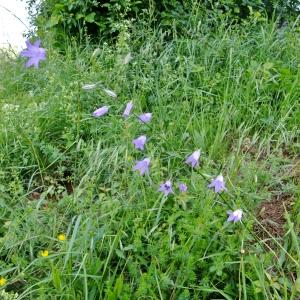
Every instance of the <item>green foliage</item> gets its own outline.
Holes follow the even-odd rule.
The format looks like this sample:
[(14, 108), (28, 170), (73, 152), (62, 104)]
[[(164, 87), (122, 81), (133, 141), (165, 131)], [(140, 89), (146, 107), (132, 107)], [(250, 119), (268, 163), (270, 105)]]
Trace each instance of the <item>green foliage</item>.
[(270, 17), (274, 16), (276, 17), (280, 17), (282, 22), (287, 21), (293, 16), (299, 15), (299, 0), (222, 0), (214, 1), (206, 0), (205, 2), (208, 9), (214, 12), (218, 15), (223, 17), (226, 16), (232, 20), (238, 21), (246, 18), (250, 16), (253, 11), (262, 14), (266, 14)]
[(8, 293), (3, 290), (1, 291), (0, 292), (0, 299), (3, 300), (17, 300), (18, 298), (18, 294), (10, 293)]
[[(179, 32), (184, 31), (191, 14), (194, 15), (197, 9), (198, 22), (202, 20), (204, 15), (213, 17), (214, 22), (226, 19), (228, 23), (239, 22), (250, 17), (254, 14), (256, 17), (267, 14), (270, 18), (274, 15), (280, 17), (282, 22), (289, 20), (291, 16), (296, 15), (299, 11), (299, 0), (229, 0), (210, 1), (210, 0), (197, 1), (189, 0), (156, 0), (100, 0), (43, 0), (32, 16), (33, 22), (38, 28), (39, 35), (44, 36), (46, 32), (54, 34), (57, 44), (61, 46), (64, 40), (64, 35), (72, 36), (82, 39), (87, 35), (91, 36), (95, 40), (103, 39), (111, 41), (115, 39), (121, 31), (130, 31), (133, 23), (138, 19), (141, 22), (145, 22), (150, 26), (159, 26), (166, 31), (176, 26)], [(36, 0), (29, 0), (28, 4), (31, 9), (36, 5)]]
[[(185, 39), (177, 34), (175, 27), (169, 40), (165, 39), (166, 32), (138, 26), (131, 32), (121, 32), (115, 45), (99, 44), (96, 49), (89, 44), (79, 45), (65, 38), (69, 44), (63, 56), (47, 40), (47, 60), (41, 63), (40, 69), (25, 69), (23, 60), (1, 52), (0, 71), (0, 275), (6, 279), (5, 290), (17, 292), (20, 299), (235, 299), (294, 299), (299, 291), (300, 229), (297, 161), (293, 157), (299, 153), (300, 44), (298, 23), (277, 30), (277, 24), (252, 18), (237, 28), (224, 23), (213, 31), (207, 22), (193, 28), (193, 20), (188, 20)], [(260, 223), (255, 219), (256, 207), (263, 201), (283, 194), (292, 195), (294, 210), (287, 214), (286, 236), (259, 239), (253, 228)], [(133, 162), (143, 155), (132, 148), (132, 139), (143, 133), (148, 135), (147, 154), (152, 157), (150, 178), (142, 178), (132, 171)], [(159, 183), (167, 178), (187, 182), (189, 193), (172, 195), (166, 202), (157, 191)], [(135, 113), (151, 111), (154, 117), (149, 126), (142, 126), (133, 116), (126, 120), (121, 116), (128, 100), (133, 100)], [(229, 190), (222, 198), (208, 189), (202, 174), (208, 179), (222, 171)], [(185, 157), (196, 148), (202, 149), (201, 166), (193, 172), (183, 164)], [(245, 212), (243, 223), (231, 224), (226, 222), (226, 210), (233, 207), (241, 207)], [(83, 91), (83, 84), (99, 82), (118, 93), (118, 99), (109, 98), (101, 89)], [(90, 115), (93, 110), (105, 104), (110, 106), (110, 113), (103, 118), (95, 119)], [(133, 60), (124, 65), (124, 57), (130, 50)], [(56, 237), (64, 232), (68, 238), (63, 242)], [(49, 250), (49, 256), (41, 256), (41, 250)], [(270, 250), (269, 241), (279, 247)]]

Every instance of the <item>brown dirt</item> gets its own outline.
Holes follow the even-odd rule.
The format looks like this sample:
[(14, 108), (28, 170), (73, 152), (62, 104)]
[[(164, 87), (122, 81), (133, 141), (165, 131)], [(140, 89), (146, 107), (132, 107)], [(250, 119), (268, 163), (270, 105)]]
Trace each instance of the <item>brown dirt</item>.
[[(260, 204), (257, 210), (257, 218), (261, 225), (263, 225), (266, 230), (274, 237), (283, 237), (285, 233), (284, 226), (286, 222), (285, 217), (285, 212), (291, 210), (293, 200), (291, 195), (280, 194), (273, 197), (270, 201), (266, 201)], [(262, 239), (266, 239), (271, 238), (260, 225), (256, 224), (254, 227), (256, 234)]]

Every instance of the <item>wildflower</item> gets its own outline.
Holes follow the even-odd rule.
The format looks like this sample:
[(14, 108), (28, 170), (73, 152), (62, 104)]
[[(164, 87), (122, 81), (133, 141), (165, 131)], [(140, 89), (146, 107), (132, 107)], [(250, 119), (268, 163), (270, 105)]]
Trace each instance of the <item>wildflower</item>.
[(62, 233), (57, 236), (57, 237), (59, 241), (65, 241), (66, 239), (66, 235)]
[(47, 257), (49, 255), (49, 251), (47, 250), (42, 250), (40, 253), (42, 257)]
[(133, 143), (136, 149), (143, 150), (144, 150), (144, 148), (147, 138), (147, 137), (143, 135), (133, 140)]
[(4, 286), (5, 285), (7, 281), (4, 277), (0, 277), (0, 286)]
[(127, 103), (125, 110), (123, 114), (124, 117), (129, 117), (130, 114), (133, 107), (133, 105), (132, 101), (131, 101)]
[(91, 90), (96, 88), (97, 87), (97, 83), (93, 83), (95, 84), (86, 84), (82, 86), (82, 89), (87, 90)]
[(146, 158), (142, 160), (136, 162), (136, 164), (133, 168), (133, 170), (138, 170), (142, 176), (146, 173), (148, 174), (149, 172), (150, 159), (148, 158)]
[(194, 151), (190, 156), (189, 155), (185, 162), (188, 164), (190, 164), (193, 168), (197, 166), (198, 166), (199, 162), (200, 154), (200, 150), (198, 150)]
[(152, 113), (146, 113), (144, 114), (143, 114), (139, 116), (139, 120), (143, 123), (147, 123), (151, 120), (152, 116)]
[(215, 192), (218, 193), (224, 191), (228, 190), (227, 189), (225, 186), (225, 184), (224, 179), (222, 175), (217, 176), (215, 179), (212, 180), (211, 184), (208, 185), (208, 188), (214, 188)]
[(29, 58), (25, 66), (28, 68), (32, 66), (33, 66), (36, 68), (38, 68), (40, 59), (41, 60), (45, 60), (46, 58), (46, 51), (44, 48), (40, 48), (41, 41), (39, 40), (35, 41), (34, 45), (33, 43), (32, 45), (28, 39), (26, 42), (27, 49), (22, 51), (21, 50), (20, 56)]
[(101, 52), (100, 48), (96, 48), (93, 52), (91, 56), (92, 59), (95, 58), (100, 54), (101, 54)]
[(131, 54), (132, 53), (128, 53), (125, 57), (123, 63), (124, 64), (128, 64), (133, 58)]
[(104, 106), (102, 107), (101, 107), (94, 111), (93, 114), (94, 117), (100, 117), (108, 113), (109, 108), (108, 106)]
[(170, 182), (169, 180), (165, 182), (166, 183), (161, 184), (159, 190), (157, 190), (164, 193), (164, 196), (168, 196), (171, 193), (173, 193), (172, 186), (171, 180)]
[(241, 221), (242, 217), (242, 213), (243, 213), (241, 209), (238, 209), (232, 212), (233, 211), (227, 211), (227, 213), (229, 216), (227, 220), (228, 222), (233, 221), (235, 224), (237, 221)]
[(117, 95), (114, 91), (104, 88), (103, 87), (103, 91), (108, 95), (114, 98), (118, 97), (117, 96)]
[(187, 192), (187, 186), (183, 183), (179, 183), (178, 187), (181, 192)]

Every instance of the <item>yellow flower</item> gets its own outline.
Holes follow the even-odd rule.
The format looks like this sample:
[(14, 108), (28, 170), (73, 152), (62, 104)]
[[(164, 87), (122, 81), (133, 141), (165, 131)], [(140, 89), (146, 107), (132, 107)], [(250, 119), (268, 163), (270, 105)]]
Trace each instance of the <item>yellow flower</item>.
[(49, 251), (47, 250), (42, 250), (40, 253), (42, 257), (47, 257), (49, 255)]
[(6, 284), (7, 280), (5, 278), (1, 277), (0, 278), (0, 286), (4, 286)]
[(66, 235), (62, 233), (57, 236), (59, 237), (57, 237), (59, 241), (65, 241), (66, 239)]

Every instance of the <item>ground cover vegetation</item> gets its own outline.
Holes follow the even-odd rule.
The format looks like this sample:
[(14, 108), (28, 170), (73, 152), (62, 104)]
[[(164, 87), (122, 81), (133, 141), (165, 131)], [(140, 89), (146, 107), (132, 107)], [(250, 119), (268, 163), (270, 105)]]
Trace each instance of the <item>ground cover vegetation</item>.
[[(248, 5), (244, 17), (232, 20), (232, 10), (206, 11), (194, 2), (182, 23), (173, 16), (170, 23), (152, 23), (141, 16), (134, 20), (121, 18), (116, 34), (105, 33), (107, 38), (92, 36), (61, 33), (58, 39), (56, 29), (37, 28), (43, 37), (41, 45), (34, 36), (21, 55), (14, 56), (11, 52), (1, 51), (0, 70), (0, 225), (0, 297), (4, 299), (298, 299), (300, 293), (299, 190), (300, 51), (299, 20), (291, 15), (278, 16)], [(77, 30), (88, 31), (82, 23)], [(45, 1), (44, 6), (57, 2)]]

